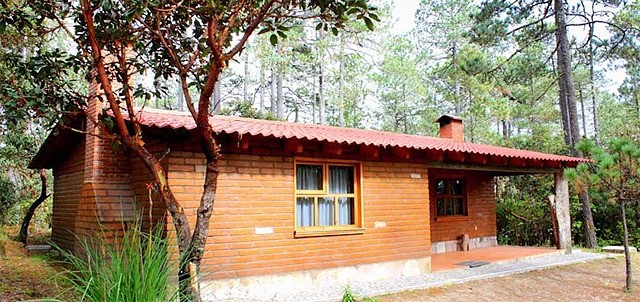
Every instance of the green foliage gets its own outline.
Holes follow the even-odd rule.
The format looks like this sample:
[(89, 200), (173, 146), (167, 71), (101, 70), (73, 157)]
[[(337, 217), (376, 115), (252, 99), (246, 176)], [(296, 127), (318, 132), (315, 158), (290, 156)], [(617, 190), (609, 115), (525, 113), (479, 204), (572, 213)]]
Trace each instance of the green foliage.
[(109, 234), (105, 232), (101, 233), (95, 238), (79, 238), (85, 255), (77, 256), (63, 250), (64, 257), (71, 267), (67, 272), (68, 280), (80, 294), (83, 301), (117, 301), (121, 302), (132, 301), (175, 301), (177, 297), (177, 286), (171, 285), (171, 277), (174, 264), (168, 251), (167, 239), (162, 237), (163, 225), (159, 224), (154, 233), (150, 234), (143, 232), (140, 228), (142, 224), (136, 223), (125, 229), (121, 236), (114, 237), (117, 243), (113, 244), (108, 240)]
[(594, 218), (597, 224), (602, 243), (609, 243), (620, 244), (622, 240), (622, 218), (620, 214), (620, 206), (624, 206), (626, 210), (630, 245), (640, 246), (640, 238), (638, 228), (640, 224), (640, 204), (638, 199), (640, 190), (640, 150), (638, 144), (627, 138), (611, 139), (604, 147), (597, 146), (592, 140), (582, 140), (577, 147), (594, 162), (581, 164), (575, 169), (567, 170), (567, 174), (576, 184), (578, 188), (590, 187), (594, 203)]
[(243, 117), (256, 119), (275, 120), (276, 118), (269, 112), (260, 111), (253, 107), (251, 103), (241, 100), (237, 100), (231, 102), (227, 104), (227, 107), (222, 110), (221, 115), (227, 115), (231, 116), (233, 115)]
[(496, 178), (497, 195), (496, 207), (497, 213), (496, 224), (499, 231), (498, 240), (500, 244), (523, 246), (548, 246), (553, 244), (553, 229), (549, 215), (549, 208), (547, 202), (548, 196), (552, 193), (553, 183), (551, 177), (544, 175), (524, 175), (501, 178)]
[[(0, 99), (0, 164), (1, 168), (0, 173), (0, 225), (15, 225), (20, 223), (27, 209), (39, 194), (41, 186), (40, 180), (35, 171), (26, 168), (37, 147), (42, 142), (44, 129), (40, 126), (42, 121), (37, 119), (29, 121), (15, 120), (8, 108), (2, 106), (2, 102)], [(48, 227), (50, 220), (50, 214), (51, 202), (49, 201), (42, 205), (44, 209), (37, 210), (34, 220), (35, 224), (42, 227)]]
[(358, 297), (352, 292), (351, 287), (347, 285), (343, 291), (343, 295), (341, 301), (344, 302), (377, 302), (378, 300), (374, 298), (366, 297)]
[(356, 302), (356, 299), (354, 295), (349, 286), (346, 286), (343, 292), (342, 301), (343, 302)]

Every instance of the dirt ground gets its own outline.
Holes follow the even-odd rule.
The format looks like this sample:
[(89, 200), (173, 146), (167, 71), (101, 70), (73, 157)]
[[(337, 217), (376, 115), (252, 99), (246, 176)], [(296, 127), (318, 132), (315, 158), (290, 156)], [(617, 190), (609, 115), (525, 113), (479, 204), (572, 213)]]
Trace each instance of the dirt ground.
[(625, 280), (624, 257), (600, 260), (567, 266), (558, 267), (509, 276), (476, 281), (425, 290), (408, 291), (374, 298), (380, 302), (401, 301), (421, 302), (426, 301), (566, 301), (640, 301), (640, 255), (636, 254), (633, 257), (633, 273), (635, 278), (633, 282), (632, 292), (628, 293), (623, 291)]
[[(61, 276), (62, 268), (51, 255), (29, 255), (27, 251), (18, 243), (9, 239), (0, 229), (0, 244), (4, 244), (6, 255), (6, 259), (0, 259), (0, 302), (19, 301), (42, 299), (48, 298), (66, 301), (74, 301), (73, 294), (69, 289), (69, 285), (63, 282)], [(7, 234), (14, 234), (10, 230)], [(35, 240), (31, 242), (36, 242), (39, 240)]]
[[(452, 285), (425, 290), (410, 291), (373, 298), (377, 301), (383, 302), (396, 301), (411, 301), (415, 302), (430, 301), (586, 301), (640, 301), (640, 254), (634, 254), (634, 264), (635, 279), (632, 293), (624, 293), (624, 258), (607, 259), (514, 275)], [(0, 244), (4, 243), (7, 259), (0, 259), (0, 302), (32, 300), (51, 298), (61, 301), (77, 301), (79, 297), (74, 297), (74, 293), (69, 290), (70, 286), (61, 280), (62, 266), (48, 255), (30, 255), (17, 243), (11, 240), (0, 230)]]

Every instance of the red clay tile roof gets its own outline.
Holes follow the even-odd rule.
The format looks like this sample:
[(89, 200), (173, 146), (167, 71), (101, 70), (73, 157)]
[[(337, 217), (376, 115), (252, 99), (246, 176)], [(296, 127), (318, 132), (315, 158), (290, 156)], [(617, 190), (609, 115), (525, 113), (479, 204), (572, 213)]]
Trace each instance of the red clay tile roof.
[[(457, 152), (533, 160), (561, 162), (574, 166), (578, 163), (589, 161), (585, 159), (489, 145), (455, 141), (447, 139), (424, 136), (403, 134), (380, 131), (335, 127), (331, 126), (272, 121), (217, 115), (209, 118), (214, 131), (222, 133), (270, 137), (289, 139), (293, 138), (332, 142), (344, 144), (371, 145), (382, 147), (405, 147), (415, 149)], [(195, 122), (189, 113), (161, 110), (145, 109), (137, 114), (140, 123), (149, 127), (193, 130), (195, 127)]]

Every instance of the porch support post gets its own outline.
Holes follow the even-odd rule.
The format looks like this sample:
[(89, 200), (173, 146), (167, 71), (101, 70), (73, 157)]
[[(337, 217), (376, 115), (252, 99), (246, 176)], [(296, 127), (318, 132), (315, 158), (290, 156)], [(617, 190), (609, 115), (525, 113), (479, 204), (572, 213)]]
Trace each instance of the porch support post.
[(558, 249), (564, 249), (567, 253), (571, 253), (571, 230), (570, 211), (569, 192), (568, 181), (563, 172), (554, 173), (555, 179), (555, 213), (558, 225), (558, 236), (559, 242)]

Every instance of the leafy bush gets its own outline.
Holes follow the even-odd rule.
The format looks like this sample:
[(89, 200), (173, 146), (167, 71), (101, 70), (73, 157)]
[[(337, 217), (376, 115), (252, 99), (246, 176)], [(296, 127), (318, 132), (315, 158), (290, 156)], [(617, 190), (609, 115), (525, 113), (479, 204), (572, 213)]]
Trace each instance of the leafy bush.
[(548, 176), (530, 175), (503, 177), (496, 178), (496, 220), (498, 231), (498, 240), (500, 244), (527, 246), (548, 246), (553, 244), (553, 229), (549, 215), (547, 199), (553, 188), (552, 178)]
[(343, 291), (342, 302), (377, 302), (378, 300), (374, 298), (367, 297), (363, 297), (359, 298), (352, 292), (351, 288), (347, 285)]
[(63, 251), (66, 260), (72, 268), (68, 270), (67, 278), (77, 291), (79, 291), (83, 301), (115, 301), (119, 302), (164, 301), (177, 300), (177, 286), (172, 286), (171, 278), (174, 266), (167, 250), (167, 239), (162, 237), (162, 227), (156, 227), (156, 231), (151, 235), (140, 230), (141, 223), (134, 223), (133, 225), (125, 229), (121, 236), (115, 238), (115, 244), (111, 244), (105, 231), (101, 232), (97, 238), (88, 239), (84, 238), (79, 239), (85, 254), (78, 256)]

